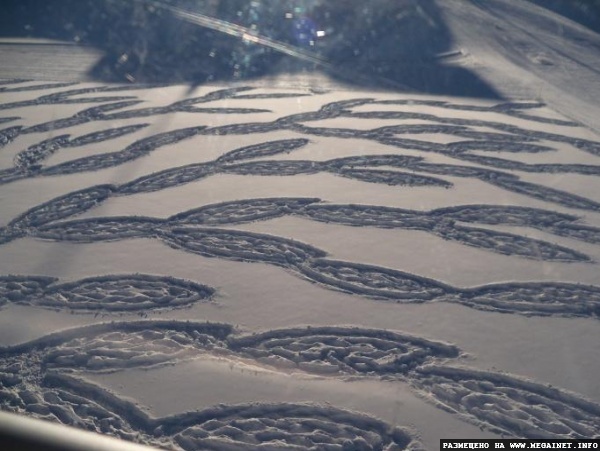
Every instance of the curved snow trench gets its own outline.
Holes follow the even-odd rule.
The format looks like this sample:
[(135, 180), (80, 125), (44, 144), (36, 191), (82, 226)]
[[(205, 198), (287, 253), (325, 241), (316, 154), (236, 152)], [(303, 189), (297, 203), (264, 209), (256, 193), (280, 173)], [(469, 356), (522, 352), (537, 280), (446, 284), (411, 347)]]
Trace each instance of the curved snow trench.
[[(531, 438), (586, 438), (600, 436), (600, 401), (513, 371), (480, 367), (477, 354), (441, 339), (446, 324), (478, 323), (497, 343), (510, 340), (511, 329), (534, 323), (551, 337), (554, 328), (596, 327), (600, 312), (600, 284), (596, 280), (600, 238), (600, 138), (584, 125), (562, 116), (541, 101), (488, 101), (390, 93), (320, 92), (308, 89), (202, 88), (182, 98), (175, 87), (121, 86), (4, 80), (0, 82), (0, 321), (18, 311), (63, 318), (71, 327), (47, 334), (32, 323), (26, 334), (0, 348), (0, 408), (172, 449), (423, 449), (436, 443), (425, 424), (403, 420), (402, 403), (395, 414), (379, 419), (379, 412), (350, 410), (308, 398), (303, 402), (262, 400), (208, 406), (167, 416), (154, 416), (140, 403), (93, 380), (93, 375), (125, 373), (141, 368), (149, 373), (185, 362), (221, 359), (233, 367), (251, 366), (286, 376), (290, 383), (326, 379), (342, 384), (361, 379), (409, 390), (421, 399), (423, 408), (440, 407), (439, 415), (477, 425), (487, 434)], [(417, 333), (389, 325), (417, 312), (426, 312), (437, 326)], [(239, 292), (263, 295), (248, 305), (265, 304), (275, 317), (254, 317)], [(370, 314), (341, 327), (350, 313), (340, 311), (338, 301), (368, 309)], [(256, 266), (268, 268), (283, 281), (254, 279)], [(314, 297), (322, 297), (322, 309), (312, 311), (291, 303), (303, 298), (314, 307)], [(580, 352), (598, 362), (597, 336)], [(445, 271), (425, 270), (431, 257), (448, 262)], [(64, 251), (76, 256), (76, 265), (59, 260)], [(115, 255), (112, 261), (96, 258), (102, 248)], [(126, 256), (118, 252), (121, 245), (140, 253)], [(567, 360), (568, 342), (554, 357)], [(469, 270), (480, 275), (477, 283), (469, 282)], [(294, 284), (298, 292), (288, 293), (286, 283)], [(177, 385), (164, 380), (164, 391)], [(468, 7), (486, 8), (482, 1)]]

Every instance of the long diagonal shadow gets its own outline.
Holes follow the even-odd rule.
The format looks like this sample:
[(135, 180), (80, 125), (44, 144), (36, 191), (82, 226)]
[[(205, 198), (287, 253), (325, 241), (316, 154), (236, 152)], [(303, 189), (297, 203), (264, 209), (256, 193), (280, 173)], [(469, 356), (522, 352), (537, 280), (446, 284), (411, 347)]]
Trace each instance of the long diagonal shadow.
[(247, 80), (287, 73), (297, 74), (324, 73), (332, 79), (352, 86), (460, 96), (499, 98), (493, 88), (468, 69), (447, 63), (448, 56), (461, 58), (461, 50), (454, 48), (451, 34), (434, 0), (369, 1), (347, 0), (342, 1), (298, 0), (293, 8), (284, 2), (269, 0), (250, 2), (243, 0), (223, 0), (216, 2), (201, 2), (140, 0), (132, 2), (66, 0), (52, 5), (33, 0), (8, 0), (3, 4), (5, 15), (0, 20), (0, 36), (29, 36), (74, 41), (101, 49), (105, 54), (88, 75), (101, 81), (189, 82), (194, 85), (210, 82)]

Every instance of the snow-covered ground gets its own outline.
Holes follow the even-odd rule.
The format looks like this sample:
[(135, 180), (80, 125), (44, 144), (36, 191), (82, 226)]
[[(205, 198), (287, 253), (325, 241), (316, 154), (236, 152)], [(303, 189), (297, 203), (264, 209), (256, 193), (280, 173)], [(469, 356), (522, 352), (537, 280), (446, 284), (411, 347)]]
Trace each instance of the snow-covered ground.
[[(336, 444), (342, 449), (437, 449), (440, 438), (588, 438), (600, 436), (600, 271), (600, 36), (529, 2), (514, 0), (445, 0), (439, 5), (454, 41), (441, 63), (476, 75), (498, 93), (498, 99), (350, 87), (325, 74), (281, 74), (262, 79), (196, 86), (111, 85), (85, 79), (95, 51), (48, 42), (4, 41), (0, 49), (0, 275), (0, 408), (154, 445), (178, 449), (249, 449), (260, 444), (289, 449)], [(57, 49), (53, 59), (35, 58), (45, 45)]]

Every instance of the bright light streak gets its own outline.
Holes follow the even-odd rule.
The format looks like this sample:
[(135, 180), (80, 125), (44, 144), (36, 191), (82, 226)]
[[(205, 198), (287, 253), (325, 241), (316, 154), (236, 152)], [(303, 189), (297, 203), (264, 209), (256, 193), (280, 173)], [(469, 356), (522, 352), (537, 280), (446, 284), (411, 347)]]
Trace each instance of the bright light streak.
[[(137, 0), (169, 11), (175, 16), (185, 21), (235, 37), (250, 42), (270, 48), (276, 51), (303, 61), (309, 62), (329, 72), (346, 79), (354, 81), (362, 80), (366, 83), (373, 83), (372, 77), (367, 77), (346, 67), (342, 72), (340, 68), (328, 62), (316, 54), (285, 43), (268, 38), (257, 33), (249, 28), (195, 12), (188, 11), (154, 0)], [(378, 78), (380, 82), (398, 89), (402, 89), (410, 92), (413, 90), (401, 83), (381, 78)], [(317, 37), (321, 32), (325, 36), (325, 31), (317, 31)]]
[(189, 12), (173, 6), (163, 4), (159, 2), (151, 2), (157, 6), (169, 10), (177, 17), (188, 22), (196, 24), (206, 28), (212, 29), (247, 41), (271, 48), (279, 52), (320, 66), (330, 70), (335, 70), (334, 66), (328, 63), (318, 56), (312, 53), (297, 48), (291, 45), (262, 36), (250, 29), (246, 27), (194, 12)]

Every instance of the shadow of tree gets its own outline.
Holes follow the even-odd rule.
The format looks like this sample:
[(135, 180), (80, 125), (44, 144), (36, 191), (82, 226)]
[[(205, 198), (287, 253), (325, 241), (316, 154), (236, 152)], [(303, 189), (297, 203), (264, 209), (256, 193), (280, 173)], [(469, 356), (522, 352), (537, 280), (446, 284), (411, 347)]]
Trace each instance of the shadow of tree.
[[(498, 98), (497, 93), (474, 73), (465, 68), (447, 61), (449, 55), (460, 58), (460, 49), (454, 49), (451, 35), (434, 0), (373, 0), (366, 2), (355, 0), (259, 0), (165, 0), (161, 2), (100, 0), (6, 0), (3, 5), (4, 13), (0, 23), (0, 33), (5, 36), (31, 36), (73, 41), (102, 49), (105, 55), (91, 71), (91, 77), (102, 81), (189, 82), (196, 85), (208, 82), (252, 79), (284, 72), (324, 71), (332, 78), (354, 85), (397, 89), (436, 94)], [(178, 12), (185, 11), (190, 17), (182, 17)]]

